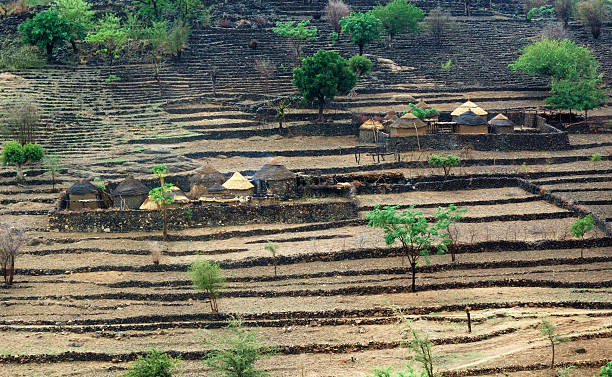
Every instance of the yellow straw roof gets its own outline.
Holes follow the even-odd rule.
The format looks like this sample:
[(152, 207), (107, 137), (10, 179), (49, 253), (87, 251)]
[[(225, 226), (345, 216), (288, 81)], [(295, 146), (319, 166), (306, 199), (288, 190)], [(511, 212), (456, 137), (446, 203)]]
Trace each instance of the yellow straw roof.
[(380, 130), (384, 129), (384, 128), (383, 124), (379, 122), (372, 119), (365, 121), (360, 127), (361, 130), (372, 130), (376, 129)]
[(462, 114), (467, 111), (471, 111), (475, 113), (476, 115), (480, 116), (484, 116), (488, 114), (486, 111), (471, 101), (469, 100), (464, 103), (455, 109), (451, 114), (451, 116), (458, 116)]
[(229, 190), (248, 190), (254, 188), (253, 184), (247, 179), (239, 172), (235, 172), (222, 186)]

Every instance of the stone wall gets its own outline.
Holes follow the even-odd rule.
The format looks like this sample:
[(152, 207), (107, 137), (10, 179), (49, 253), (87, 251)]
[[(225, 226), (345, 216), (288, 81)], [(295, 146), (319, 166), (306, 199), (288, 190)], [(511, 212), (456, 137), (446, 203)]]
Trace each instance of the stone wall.
[[(332, 200), (316, 200), (288, 202), (276, 202), (268, 204), (252, 205), (248, 204), (232, 206), (224, 205), (216, 205), (196, 206), (185, 208), (171, 209), (167, 210), (169, 230), (178, 230), (187, 228), (268, 223), (299, 223), (330, 222), (357, 218), (357, 204), (352, 200), (337, 198)], [(93, 232), (112, 232), (153, 231), (162, 229), (162, 218), (161, 211), (134, 210), (100, 210), (78, 212), (60, 211), (49, 215), (50, 228), (62, 231)]]

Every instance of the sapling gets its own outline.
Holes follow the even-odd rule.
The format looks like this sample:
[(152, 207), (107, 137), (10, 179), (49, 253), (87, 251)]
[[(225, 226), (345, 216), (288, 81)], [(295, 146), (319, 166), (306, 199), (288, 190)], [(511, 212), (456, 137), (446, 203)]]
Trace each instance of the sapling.
[(44, 163), (48, 171), (51, 175), (52, 181), (52, 187), (55, 191), (56, 178), (60, 171), (63, 167), (60, 157), (57, 155), (46, 155), (44, 158)]
[(132, 362), (128, 371), (123, 377), (172, 377), (172, 371), (181, 360), (180, 357), (174, 358), (162, 352), (155, 349), (152, 349), (144, 355), (139, 356), (136, 360)]
[(466, 217), (460, 214), (468, 210), (465, 208), (459, 208), (453, 204), (449, 204), (448, 208), (438, 207), (435, 219), (438, 220), (438, 225), (441, 229), (446, 230), (445, 236), (451, 241), (448, 246), (451, 254), (451, 258), (452, 262), (455, 262), (455, 252), (457, 237), (457, 231), (455, 227), (451, 232), (451, 226), (455, 226), (453, 225)]
[(163, 239), (167, 241), (167, 205), (173, 203), (174, 198), (169, 194), (174, 185), (170, 183), (165, 183), (165, 178), (168, 168), (164, 165), (158, 165), (153, 167), (151, 171), (160, 179), (160, 187), (152, 189), (149, 193), (149, 197), (155, 201), (158, 206), (162, 209), (163, 225)]
[(545, 336), (550, 343), (552, 352), (551, 367), (549, 368), (553, 369), (555, 362), (555, 345), (560, 343), (566, 341), (566, 339), (556, 334), (556, 327), (549, 322), (547, 320), (543, 319), (540, 324), (538, 328), (541, 333)]
[(269, 241), (268, 241), (264, 247), (264, 249), (270, 253), (272, 255), (274, 267), (274, 276), (277, 276), (277, 265), (276, 256), (278, 249), (278, 245)]
[(218, 264), (204, 260), (194, 262), (189, 268), (188, 273), (194, 285), (199, 289), (205, 292), (208, 296), (210, 301), (211, 309), (212, 313), (218, 313), (217, 299), (221, 296), (221, 289), (226, 281), (222, 270)]
[(428, 164), (432, 167), (438, 167), (442, 168), (444, 172), (444, 176), (447, 177), (450, 173), (451, 168), (459, 165), (461, 160), (458, 156), (450, 154), (446, 156), (438, 155), (433, 153), (428, 160)]
[(594, 225), (594, 218), (590, 215), (588, 215), (578, 220), (570, 226), (570, 231), (573, 236), (582, 240), (581, 245), (580, 254), (580, 258), (583, 258), (584, 242), (584, 236), (593, 229)]

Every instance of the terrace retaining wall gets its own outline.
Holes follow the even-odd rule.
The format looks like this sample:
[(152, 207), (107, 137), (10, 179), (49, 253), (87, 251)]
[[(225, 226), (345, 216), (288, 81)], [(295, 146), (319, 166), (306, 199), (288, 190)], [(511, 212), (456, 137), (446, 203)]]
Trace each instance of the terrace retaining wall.
[[(268, 223), (298, 223), (331, 222), (357, 218), (357, 202), (346, 199), (337, 199), (314, 202), (282, 202), (260, 205), (252, 205), (248, 204), (232, 206), (222, 205), (211, 205), (172, 209), (167, 209), (168, 223), (168, 229), (178, 230), (187, 228)], [(161, 230), (163, 224), (161, 211), (149, 210), (96, 210), (79, 212), (61, 211), (50, 214), (49, 219), (50, 228), (62, 231), (93, 232), (120, 232)]]

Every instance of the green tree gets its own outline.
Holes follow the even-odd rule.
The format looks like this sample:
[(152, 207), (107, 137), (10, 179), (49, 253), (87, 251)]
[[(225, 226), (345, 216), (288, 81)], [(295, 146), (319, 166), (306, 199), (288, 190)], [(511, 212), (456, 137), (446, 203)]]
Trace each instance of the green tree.
[(437, 109), (433, 108), (421, 108), (416, 105), (409, 103), (409, 105), (412, 109), (410, 112), (421, 120), (424, 120), (439, 115), (439, 111)]
[(612, 361), (611, 361), (606, 365), (601, 367), (599, 375), (599, 377), (612, 377)]
[(453, 204), (449, 204), (447, 208), (442, 207), (438, 207), (438, 211), (436, 213), (435, 218), (438, 222), (438, 226), (440, 230), (445, 230), (446, 233), (442, 235), (446, 237), (451, 241), (448, 246), (451, 253), (451, 258), (452, 262), (455, 262), (455, 247), (456, 237), (451, 229), (451, 225), (452, 226), (466, 217), (461, 214), (466, 212), (468, 210), (465, 208), (459, 208)]
[(267, 372), (256, 368), (255, 363), (259, 360), (266, 358), (272, 355), (272, 350), (264, 346), (257, 333), (243, 328), (241, 322), (233, 318), (226, 327), (224, 332), (220, 334), (216, 334), (208, 331), (204, 339), (204, 343), (212, 349), (207, 355), (204, 361), (213, 371), (215, 376), (230, 377), (264, 377), (269, 375)]
[(191, 33), (191, 29), (190, 25), (186, 22), (182, 20), (177, 20), (167, 36), (164, 46), (165, 52), (170, 55), (176, 57), (176, 60), (180, 62), (182, 54), (186, 47), (187, 47), (189, 38)]
[(416, 291), (415, 279), (416, 273), (416, 265), (422, 256), (429, 265), (429, 257), (432, 250), (440, 254), (448, 251), (448, 245), (451, 241), (446, 234), (438, 232), (444, 224), (438, 222), (430, 224), (420, 211), (415, 211), (413, 205), (408, 209), (399, 211), (399, 205), (395, 206), (386, 206), (381, 209), (381, 205), (377, 205), (374, 209), (366, 214), (365, 219), (368, 220), (368, 226), (376, 228), (381, 228), (384, 232), (385, 243), (390, 246), (399, 241), (401, 245), (402, 257), (407, 257), (410, 264), (412, 276), (412, 292)]
[(134, 0), (138, 5), (138, 12), (148, 24), (154, 21), (160, 21), (162, 18), (162, 12), (172, 4), (167, 0)]
[(163, 239), (167, 241), (167, 205), (171, 204), (174, 200), (173, 196), (169, 195), (174, 185), (170, 183), (165, 183), (165, 178), (168, 168), (164, 165), (157, 165), (151, 169), (152, 173), (158, 177), (160, 181), (160, 186), (149, 191), (149, 197), (155, 201), (158, 206), (162, 209), (163, 227)]
[(91, 8), (90, 4), (83, 0), (55, 0), (50, 9), (58, 13), (58, 15), (69, 22), (71, 31), (70, 42), (75, 52), (77, 51), (76, 41), (84, 39), (88, 31), (93, 26), (92, 19), (95, 13)]
[(372, 70), (373, 64), (371, 60), (364, 56), (358, 55), (353, 55), (348, 61), (349, 68), (359, 77), (362, 77), (366, 75)]
[(542, 320), (538, 328), (541, 333), (547, 338), (551, 345), (552, 354), (551, 365), (550, 369), (554, 369), (555, 359), (555, 345), (560, 343), (566, 341), (566, 339), (556, 334), (556, 327), (546, 320)]
[(72, 35), (72, 26), (69, 21), (59, 16), (57, 12), (52, 10), (48, 10), (37, 13), (33, 18), (29, 18), (23, 23), (18, 26), (18, 30), (21, 35), (24, 42), (38, 47), (45, 51), (48, 59), (52, 61), (53, 55), (54, 48), (60, 47), (66, 42), (70, 40)]
[(419, 30), (419, 24), (424, 18), (424, 12), (419, 8), (410, 3), (405, 0), (394, 0), (384, 5), (378, 5), (373, 8), (371, 12), (375, 16), (380, 20), (385, 31), (389, 36), (389, 45), (391, 46), (393, 40), (396, 35), (406, 32), (414, 33)]
[(143, 356), (139, 356), (136, 360), (131, 363), (129, 371), (123, 377), (172, 377), (172, 371), (181, 360), (178, 358), (173, 358), (166, 354), (156, 349), (152, 349)]
[(301, 59), (302, 53), (302, 47), (305, 42), (309, 41), (313, 41), (317, 39), (318, 29), (315, 27), (309, 27), (310, 22), (309, 20), (299, 21), (296, 25), (296, 21), (277, 22), (275, 27), (271, 29), (278, 35), (288, 38), (294, 50), (294, 55), (297, 60)]
[(363, 55), (363, 51), (365, 46), (375, 41), (380, 40), (380, 36), (382, 27), (382, 22), (375, 15), (370, 12), (352, 12), (349, 16), (342, 18), (339, 22), (343, 33), (349, 35), (352, 43), (356, 44), (359, 48), (359, 55)]
[(113, 60), (118, 58), (120, 53), (125, 46), (128, 40), (127, 30), (122, 26), (121, 21), (118, 16), (112, 13), (107, 13), (102, 16), (94, 27), (94, 32), (90, 34), (86, 37), (86, 41), (96, 44), (98, 48), (97, 52), (106, 55), (109, 65), (109, 73), (112, 68)]
[(269, 241), (268, 241), (264, 247), (264, 249), (270, 253), (272, 255), (274, 267), (274, 276), (277, 276), (277, 265), (276, 256), (278, 249), (278, 245)]
[(438, 155), (433, 153), (428, 160), (428, 164), (432, 167), (439, 167), (443, 169), (445, 178), (449, 175), (451, 168), (459, 165), (461, 160), (458, 156), (450, 154), (446, 156)]
[[(579, 219), (570, 226), (570, 232), (573, 236), (582, 240), (582, 243), (584, 243), (584, 236), (593, 229), (594, 225), (594, 218), (590, 215), (588, 215)], [(580, 254), (580, 258), (583, 258), (583, 253), (584, 247), (581, 247)]]
[(206, 292), (209, 298), (212, 312), (217, 314), (218, 310), (217, 300), (221, 294), (221, 290), (226, 281), (222, 270), (218, 264), (204, 260), (193, 262), (189, 268), (188, 273), (194, 285), (199, 289)]
[(552, 79), (567, 79), (577, 74), (584, 77), (596, 77), (599, 64), (590, 49), (579, 46), (573, 41), (566, 39), (561, 41), (547, 38), (542, 38), (542, 40), (534, 42), (522, 49), (520, 57), (508, 66), (515, 72), (520, 71), (527, 74), (551, 78)]
[(323, 120), (323, 110), (327, 100), (332, 100), (339, 93), (347, 93), (356, 85), (357, 77), (350, 69), (346, 60), (334, 51), (319, 50), (313, 56), (302, 59), (302, 66), (294, 69), (292, 82), (307, 102), (308, 101), (318, 100), (319, 112), (319, 120)]
[(34, 163), (39, 161), (43, 158), (44, 154), (42, 147), (40, 145), (28, 143), (23, 146), (19, 143), (15, 141), (10, 141), (5, 143), (2, 152), (1, 159), (2, 165), (14, 165), (16, 168), (16, 173), (17, 181), (21, 182), (24, 181), (23, 166), (28, 163)]
[(50, 154), (44, 157), (44, 164), (48, 171), (51, 175), (52, 179), (52, 187), (55, 191), (56, 178), (63, 166), (59, 155)]
[(545, 102), (549, 104), (554, 108), (560, 109), (585, 111), (585, 124), (588, 124), (588, 111), (602, 107), (607, 103), (608, 98), (607, 93), (608, 89), (601, 84), (602, 80), (602, 74), (594, 78), (587, 78), (583, 77), (567, 79), (553, 80), (551, 86), (551, 96), (545, 99)]

